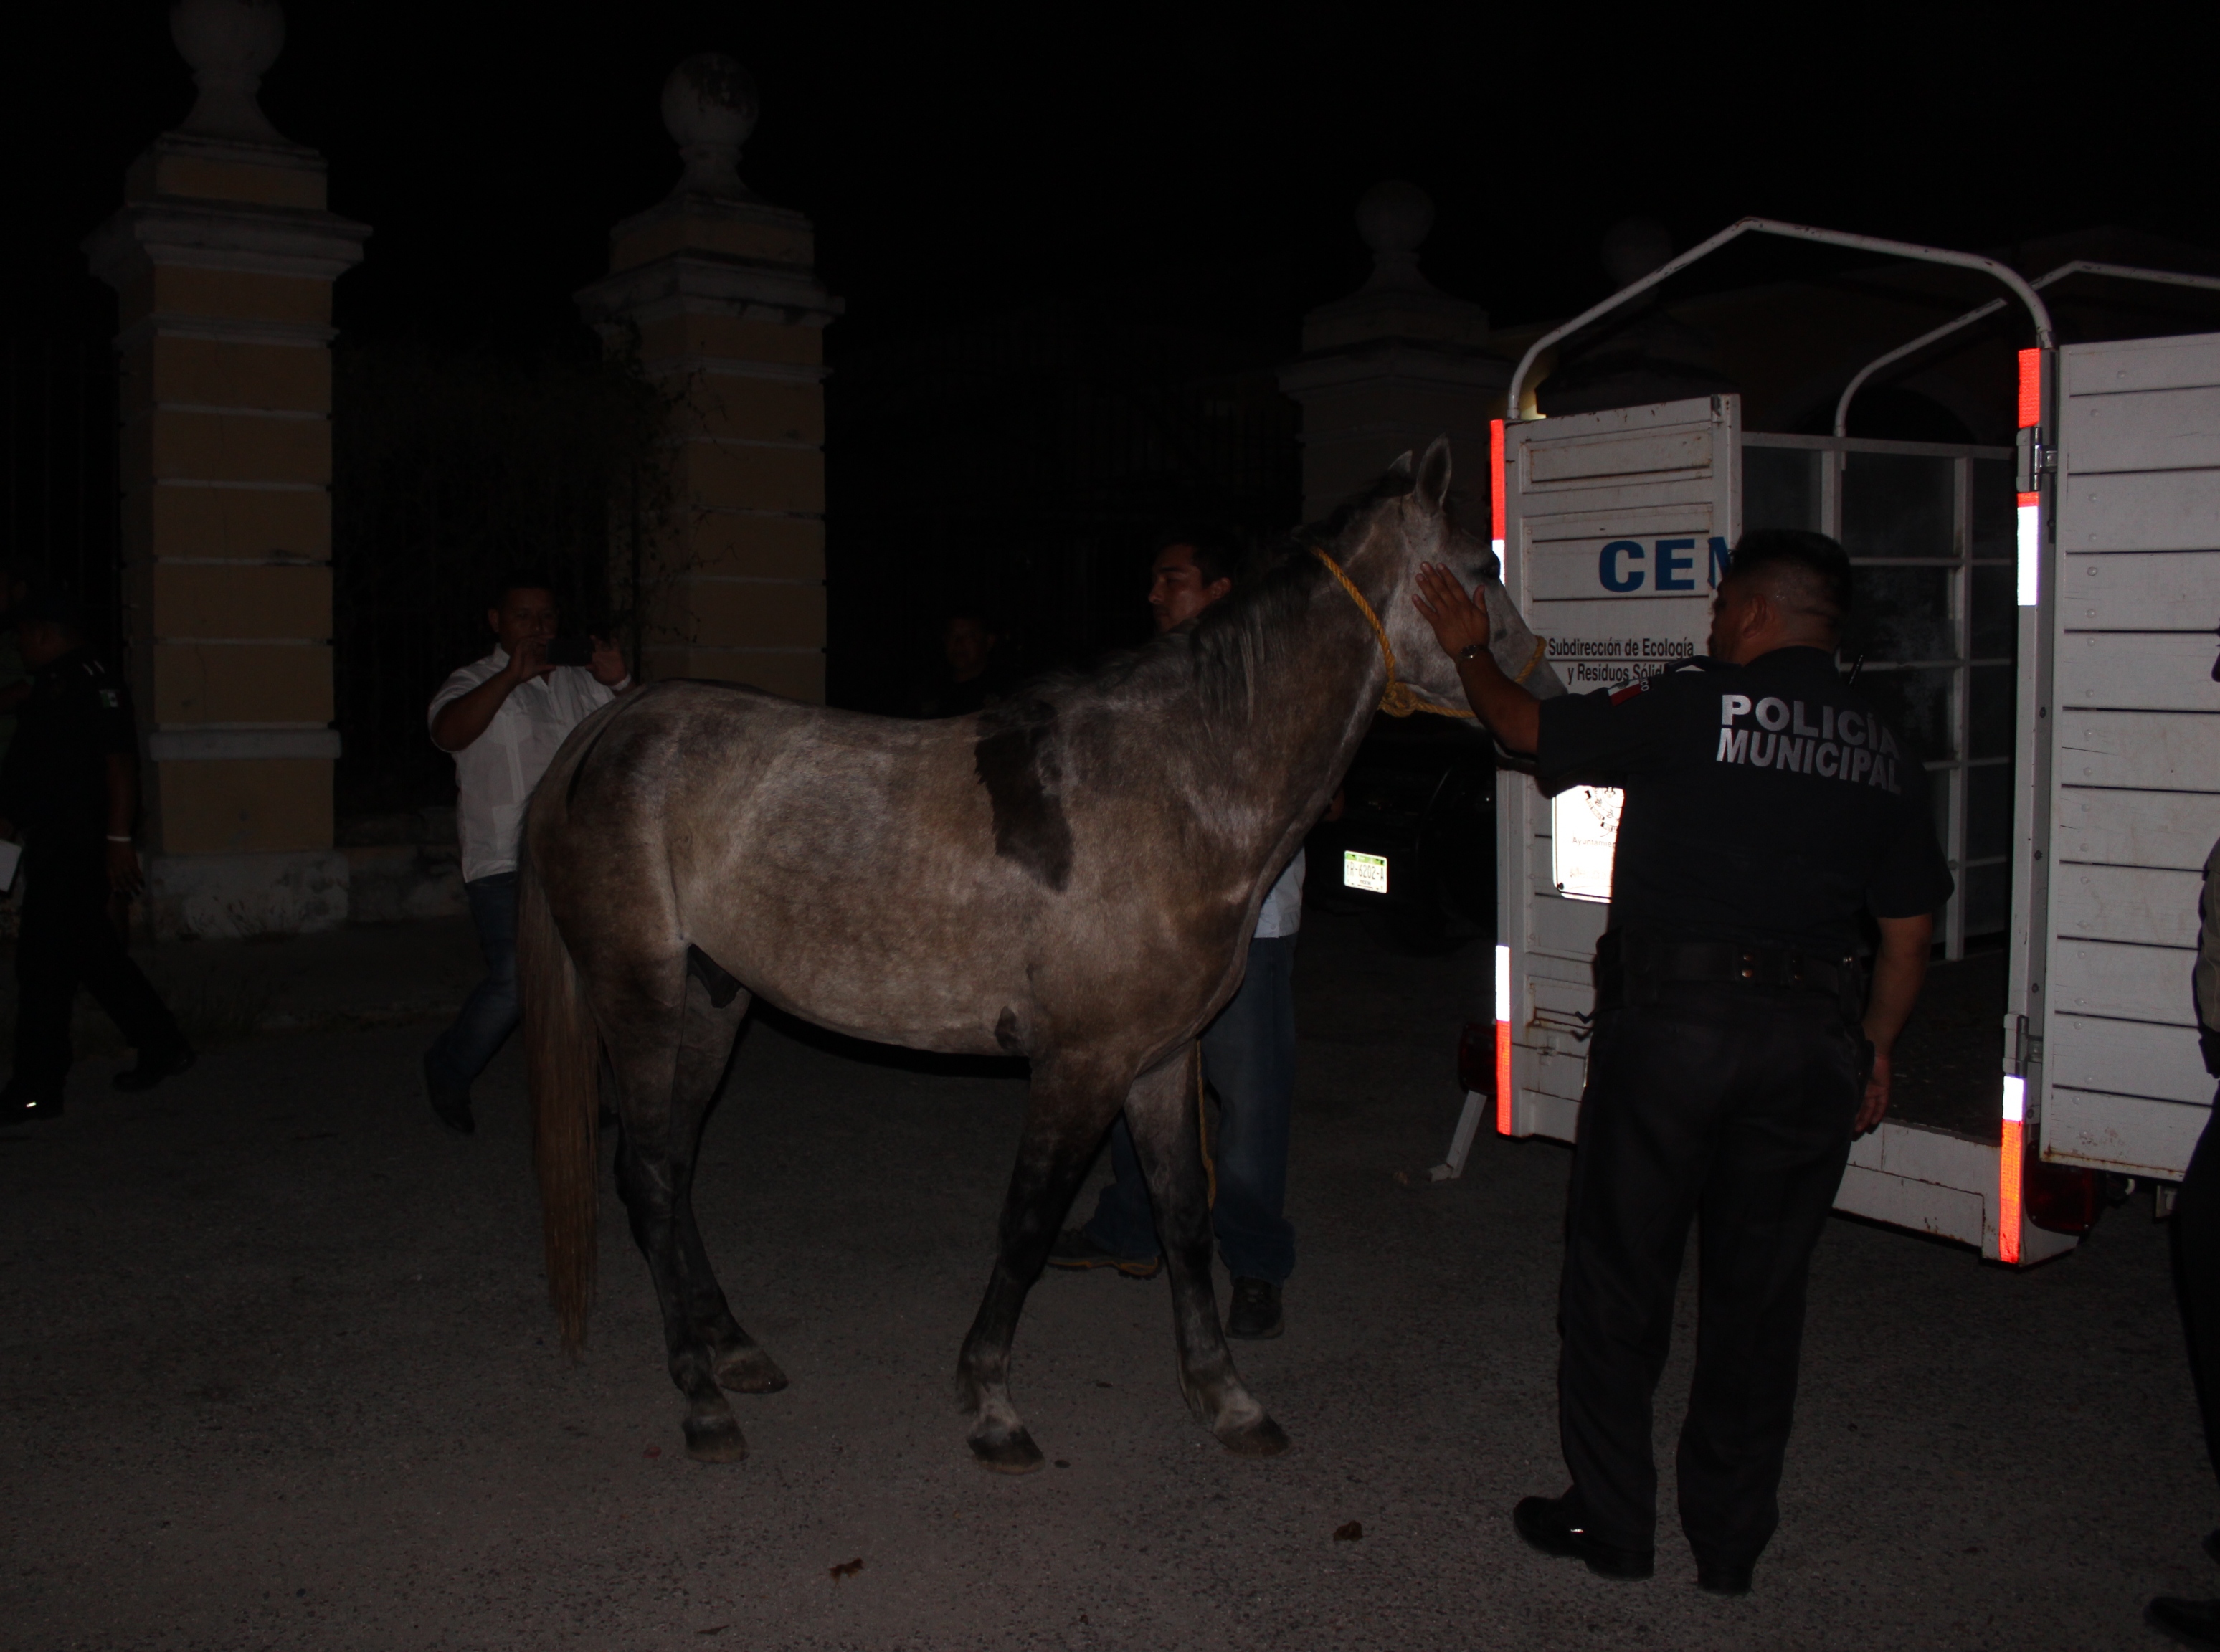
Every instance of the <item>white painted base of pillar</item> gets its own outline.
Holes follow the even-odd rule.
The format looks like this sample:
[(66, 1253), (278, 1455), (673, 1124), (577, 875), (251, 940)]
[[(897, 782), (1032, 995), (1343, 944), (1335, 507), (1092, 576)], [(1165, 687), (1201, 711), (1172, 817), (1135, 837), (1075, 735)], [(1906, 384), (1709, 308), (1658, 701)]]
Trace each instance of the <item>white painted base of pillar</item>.
[(157, 938), (248, 938), (262, 934), (294, 934), (332, 929), (346, 922), (349, 912), (349, 868), (344, 851), (325, 851), (211, 855), (163, 855), (153, 857), (147, 872), (148, 922)]

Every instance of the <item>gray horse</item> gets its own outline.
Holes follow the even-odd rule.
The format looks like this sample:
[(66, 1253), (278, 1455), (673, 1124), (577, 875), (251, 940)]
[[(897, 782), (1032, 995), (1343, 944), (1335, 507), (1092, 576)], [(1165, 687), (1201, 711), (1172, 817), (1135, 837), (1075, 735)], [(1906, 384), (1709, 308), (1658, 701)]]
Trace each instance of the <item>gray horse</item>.
[(751, 996), (839, 1033), (931, 1051), (1027, 1057), (1031, 1101), (1001, 1223), (1000, 1252), (957, 1366), (973, 1452), (989, 1468), (1026, 1473), (1044, 1460), (1011, 1401), (1007, 1375), (1016, 1322), (1063, 1214), (1109, 1125), (1122, 1107), (1146, 1175), (1169, 1265), (1182, 1392), (1194, 1412), (1234, 1452), (1269, 1456), (1288, 1441), (1235, 1372), (1217, 1316), (1197, 1095), (1196, 1038), (1236, 990), (1262, 897), (1328, 801), (1383, 698), (1462, 711), (1457, 678), (1408, 600), (1420, 560), (1441, 561), (1487, 595), (1497, 659), (1548, 692), (1562, 692), (1500, 583), (1493, 553), (1448, 519), (1448, 444), (1437, 439), (1414, 471), (1406, 453), (1373, 489), (1194, 621), (1093, 674), (1042, 682), (982, 715), (908, 723), (796, 703), (735, 686), (674, 681), (621, 698), (576, 730), (533, 796), (527, 824), (519, 945), (550, 1287), (566, 1347), (582, 1344), (593, 1283), (600, 1066), (605, 1061), (621, 1129), (616, 1181), (658, 1290), (689, 1453), (702, 1461), (736, 1461), (746, 1445), (722, 1388), (765, 1393), (786, 1378), (735, 1320), (713, 1273), (690, 1205), (699, 1137)]

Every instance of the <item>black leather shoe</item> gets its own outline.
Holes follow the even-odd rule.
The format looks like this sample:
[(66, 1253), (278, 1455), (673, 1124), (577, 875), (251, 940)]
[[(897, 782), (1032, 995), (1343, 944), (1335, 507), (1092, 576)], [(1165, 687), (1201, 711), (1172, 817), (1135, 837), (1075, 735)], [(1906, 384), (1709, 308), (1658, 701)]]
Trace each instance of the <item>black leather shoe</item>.
[(30, 1123), (58, 1118), (65, 1111), (61, 1094), (44, 1094), (28, 1089), (19, 1082), (10, 1082), (0, 1094), (0, 1125)]
[(2194, 1600), (2161, 1596), (2152, 1600), (2146, 1608), (2145, 1623), (2179, 1643), (2194, 1648), (2220, 1649), (2220, 1600)]
[(1569, 1495), (1562, 1498), (1529, 1497), (1519, 1501), (1512, 1513), (1515, 1530), (1531, 1547), (1550, 1556), (1580, 1558), (1597, 1574), (1617, 1580), (1643, 1580), (1653, 1576), (1654, 1549), (1626, 1549), (1603, 1543), (1576, 1524)]
[(1280, 1337), (1284, 1329), (1281, 1303), (1281, 1287), (1278, 1283), (1254, 1278), (1236, 1278), (1233, 1281), (1233, 1296), (1225, 1328), (1225, 1335), (1235, 1339), (1263, 1340)]
[(115, 1088), (130, 1093), (148, 1090), (167, 1077), (187, 1072), (196, 1062), (196, 1053), (189, 1044), (181, 1041), (171, 1047), (137, 1050), (134, 1066), (115, 1075), (111, 1082)]
[(431, 1109), (436, 1118), (451, 1130), (463, 1136), (474, 1135), (475, 1126), (468, 1089), (444, 1084), (434, 1078), (427, 1058), (425, 1066), (425, 1083)]
[(1144, 1258), (1119, 1256), (1094, 1241), (1083, 1227), (1064, 1229), (1051, 1249), (1048, 1260), (1049, 1265), (1063, 1269), (1080, 1269), (1108, 1267), (1130, 1278), (1143, 1279), (1153, 1278), (1162, 1269), (1162, 1255)]
[(1699, 1562), (1696, 1585), (1700, 1591), (1724, 1596), (1737, 1597), (1749, 1595), (1752, 1587), (1754, 1567), (1749, 1564), (1708, 1563)]

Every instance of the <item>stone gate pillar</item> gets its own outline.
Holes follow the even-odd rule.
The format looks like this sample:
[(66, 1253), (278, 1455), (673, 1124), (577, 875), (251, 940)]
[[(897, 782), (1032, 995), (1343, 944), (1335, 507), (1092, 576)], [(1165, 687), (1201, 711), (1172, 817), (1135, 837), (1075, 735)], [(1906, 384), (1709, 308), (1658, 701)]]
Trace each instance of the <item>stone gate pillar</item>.
[(143, 839), (149, 854), (149, 917), (158, 933), (218, 936), (327, 928), (346, 917), (346, 863), (333, 848), (333, 694), (330, 552), (332, 283), (359, 259), (368, 229), (327, 211), (324, 159), (279, 134), (259, 109), (256, 89), (283, 45), (284, 19), (276, 0), (180, 0), (171, 13), (171, 37), (195, 72), (199, 98), (182, 128), (158, 138), (129, 167), (123, 208), (84, 243), (93, 271), (118, 291), (122, 535), (130, 676), (147, 740)]
[(815, 277), (812, 224), (802, 214), (762, 202), (739, 179), (737, 159), (758, 114), (755, 85), (737, 61), (710, 53), (682, 62), (664, 85), (662, 115), (683, 157), (684, 174), (664, 200), (616, 226), (611, 234), (611, 275), (579, 293), (580, 308), (612, 349), (638, 349), (645, 372), (674, 400), (673, 506), (659, 529), (647, 581), (644, 665), (649, 676), (702, 676), (744, 682), (791, 697), (821, 702), (825, 691), (823, 329), (844, 308)]
[(1433, 206), (1423, 191), (1408, 184), (1388, 182), (1369, 190), (1356, 209), (1356, 225), (1375, 258), (1374, 273), (1358, 293), (1313, 311), (1304, 320), (1302, 355), (1281, 371), (1281, 388), (1302, 407), (1305, 518), (1314, 521), (1373, 479), (1402, 451), (1419, 452), (1437, 434), (1447, 433), (1452, 440), (1456, 492), (1463, 496), (1485, 536), (1489, 421), (1500, 415), (1512, 365), (1484, 347), (1489, 321), (1485, 309), (1438, 291), (1418, 270), (1417, 254), (1433, 223)]

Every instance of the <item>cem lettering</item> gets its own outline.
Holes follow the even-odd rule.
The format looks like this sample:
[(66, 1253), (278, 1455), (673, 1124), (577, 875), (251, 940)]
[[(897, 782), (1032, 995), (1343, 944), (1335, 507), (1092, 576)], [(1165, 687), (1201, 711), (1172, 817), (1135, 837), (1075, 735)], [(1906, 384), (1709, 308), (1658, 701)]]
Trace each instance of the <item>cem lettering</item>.
[[(1821, 705), (1815, 725), (1804, 702), (1768, 696), (1755, 700), (1737, 692), (1721, 695), (1721, 726), (1715, 761), (1725, 764), (1785, 770), (1901, 792), (1897, 770), (1900, 754), (1892, 732), (1884, 726), (1855, 710)], [(1736, 726), (1747, 717), (1755, 727)]]
[(1603, 589), (1616, 594), (1630, 594), (1648, 586), (1661, 593), (1693, 593), (1698, 589), (1694, 577), (1696, 547), (1700, 544), (1708, 544), (1707, 583), (1715, 589), (1724, 578), (1730, 555), (1724, 537), (1711, 535), (1706, 542), (1693, 537), (1655, 539), (1648, 542), (1627, 538), (1606, 542), (1599, 552), (1599, 580)]

